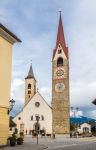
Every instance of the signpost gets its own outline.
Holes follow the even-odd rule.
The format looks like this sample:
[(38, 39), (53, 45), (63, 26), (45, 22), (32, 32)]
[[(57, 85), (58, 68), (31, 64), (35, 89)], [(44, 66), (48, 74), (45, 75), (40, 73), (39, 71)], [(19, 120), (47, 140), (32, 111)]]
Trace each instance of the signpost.
[(36, 128), (37, 140), (37, 145), (38, 143), (38, 134), (39, 122), (40, 117), (38, 116), (36, 116), (36, 122), (37, 120), (36, 124)]

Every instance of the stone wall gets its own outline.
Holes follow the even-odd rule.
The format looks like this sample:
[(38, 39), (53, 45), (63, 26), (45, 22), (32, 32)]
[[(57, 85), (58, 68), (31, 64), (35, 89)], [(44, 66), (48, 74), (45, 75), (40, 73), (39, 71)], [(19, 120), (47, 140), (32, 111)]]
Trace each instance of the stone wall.
[[(55, 70), (57, 70), (57, 60), (53, 60), (52, 65), (52, 115), (53, 117), (52, 122), (52, 126), (53, 132), (54, 130), (56, 134), (69, 134), (70, 132), (70, 103), (69, 96), (70, 98), (69, 89), (69, 65), (68, 60), (64, 59), (64, 65), (63, 63), (62, 69), (63, 67), (65, 71), (64, 75), (65, 76), (61, 78), (57, 78), (55, 75)], [(55, 87), (55, 85), (58, 83), (63, 83), (65, 86), (65, 90), (64, 88), (63, 92), (56, 92)], [(62, 57), (64, 58), (64, 56)]]

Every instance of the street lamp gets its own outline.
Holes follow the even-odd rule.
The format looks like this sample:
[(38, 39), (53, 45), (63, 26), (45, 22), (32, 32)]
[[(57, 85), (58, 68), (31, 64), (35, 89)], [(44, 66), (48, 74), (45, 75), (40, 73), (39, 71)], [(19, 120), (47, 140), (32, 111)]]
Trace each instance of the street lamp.
[(96, 100), (95, 98), (92, 102), (95, 106), (96, 104)]
[(39, 121), (40, 118), (37, 114), (36, 119), (37, 123), (36, 121), (36, 127), (37, 139), (37, 145), (38, 143), (38, 133)]
[(10, 105), (9, 112), (12, 110), (15, 104), (15, 100), (12, 99), (9, 101)]
[[(75, 119), (75, 123), (74, 123), (76, 127), (76, 115), (79, 109), (78, 107), (74, 108), (75, 107), (71, 107), (71, 111), (72, 111)], [(77, 129), (77, 128), (78, 127), (74, 128)]]

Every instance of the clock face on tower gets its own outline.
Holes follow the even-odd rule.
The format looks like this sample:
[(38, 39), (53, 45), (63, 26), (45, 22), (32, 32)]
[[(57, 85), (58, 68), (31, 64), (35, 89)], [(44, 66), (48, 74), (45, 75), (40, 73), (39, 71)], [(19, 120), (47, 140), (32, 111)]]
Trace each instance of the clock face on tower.
[(64, 88), (65, 90), (65, 85), (62, 83), (57, 83), (55, 86), (55, 91), (58, 92), (63, 92)]
[(60, 69), (58, 70), (57, 70), (56, 74), (57, 76), (61, 76), (64, 75), (64, 70)]
[(57, 68), (54, 72), (54, 76), (56, 79), (60, 79), (64, 78), (65, 72), (64, 68)]

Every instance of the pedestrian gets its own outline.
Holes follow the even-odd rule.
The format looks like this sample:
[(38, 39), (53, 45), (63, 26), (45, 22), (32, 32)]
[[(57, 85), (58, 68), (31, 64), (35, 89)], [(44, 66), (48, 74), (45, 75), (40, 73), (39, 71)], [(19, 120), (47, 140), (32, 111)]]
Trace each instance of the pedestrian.
[(78, 138), (78, 132), (76, 132), (76, 138)]
[(26, 130), (26, 136), (27, 134), (27, 128)]
[(55, 131), (53, 129), (53, 133), (52, 138), (55, 139)]
[(70, 132), (70, 138), (72, 138), (72, 132)]

